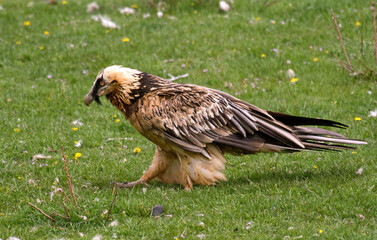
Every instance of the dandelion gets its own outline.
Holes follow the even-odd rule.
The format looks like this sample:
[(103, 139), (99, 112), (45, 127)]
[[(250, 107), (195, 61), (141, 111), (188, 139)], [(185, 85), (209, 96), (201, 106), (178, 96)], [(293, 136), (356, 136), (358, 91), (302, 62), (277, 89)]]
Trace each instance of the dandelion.
[(69, 4), (68, 3), (68, 1), (64, 0), (60, 3), (63, 5)]
[(138, 147), (133, 150), (134, 153), (137, 153), (141, 152), (141, 148)]
[(313, 58), (313, 61), (316, 62), (320, 59), (317, 58)]
[(77, 154), (76, 152), (74, 157), (76, 160), (82, 156), (82, 154), (78, 152)]
[(120, 119), (116, 119), (115, 122), (115, 123), (119, 123), (120, 121)]
[(113, 117), (116, 118), (118, 116), (114, 114)]
[(122, 41), (125, 42), (129, 42), (131, 40), (128, 38), (123, 38)]
[(23, 178), (21, 177), (17, 177), (18, 180), (21, 180)]
[(31, 22), (29, 21), (24, 21), (24, 26), (30, 26)]
[(300, 80), (297, 78), (291, 78), (290, 82), (293, 83), (297, 82), (298, 81)]
[(355, 117), (354, 120), (357, 121), (361, 121), (361, 118), (359, 117)]
[(319, 167), (315, 165), (314, 164), (314, 169), (317, 169)]
[(76, 127), (70, 128), (74, 131), (77, 131), (79, 129)]
[(358, 20), (355, 25), (358, 26), (362, 25), (361, 24)]
[(133, 4), (132, 3), (131, 8), (137, 9), (135, 8), (138, 8), (137, 4)]
[(323, 232), (323, 230), (320, 229), (319, 232), (321, 235)]
[(45, 30), (47, 31), (44, 31), (44, 35), (49, 35), (49, 31)]
[(42, 52), (45, 48), (44, 46), (40, 46), (39, 48)]
[(21, 43), (21, 41), (16, 41), (16, 45), (20, 45)]
[(261, 56), (263, 58), (267, 57), (266, 56), (266, 54), (262, 53)]
[(256, 21), (260, 21), (262, 19), (260, 17), (256, 17), (255, 19)]
[(22, 131), (18, 128), (14, 128), (14, 131), (18, 133), (18, 132)]

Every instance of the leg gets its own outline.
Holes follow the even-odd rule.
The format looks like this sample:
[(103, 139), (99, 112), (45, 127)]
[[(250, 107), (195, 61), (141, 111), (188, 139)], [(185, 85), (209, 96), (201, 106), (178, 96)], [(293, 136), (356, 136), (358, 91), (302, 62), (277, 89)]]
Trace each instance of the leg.
[(169, 153), (164, 151), (158, 146), (156, 146), (156, 149), (154, 157), (151, 165), (147, 171), (145, 173), (139, 180), (131, 182), (118, 183), (119, 188), (131, 188), (137, 185), (142, 184), (148, 185), (147, 183), (161, 173), (165, 171), (168, 166), (170, 162), (169, 158), (166, 156), (171, 154)]

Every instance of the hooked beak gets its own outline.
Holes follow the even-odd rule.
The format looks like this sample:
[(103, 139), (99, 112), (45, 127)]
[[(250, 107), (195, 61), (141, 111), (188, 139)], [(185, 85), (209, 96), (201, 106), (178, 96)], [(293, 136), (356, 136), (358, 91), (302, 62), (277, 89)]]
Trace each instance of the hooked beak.
[(99, 95), (93, 96), (92, 92), (89, 92), (85, 97), (85, 103), (89, 108), (89, 106), (93, 101), (94, 99), (97, 103), (97, 104), (101, 105), (101, 102), (98, 96)]

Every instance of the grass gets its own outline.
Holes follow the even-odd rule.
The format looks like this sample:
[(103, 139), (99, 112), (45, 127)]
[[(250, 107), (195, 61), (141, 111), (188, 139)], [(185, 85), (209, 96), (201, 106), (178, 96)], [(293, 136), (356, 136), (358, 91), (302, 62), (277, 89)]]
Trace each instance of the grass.
[[(376, 118), (368, 117), (368, 112), (375, 109), (377, 93), (376, 77), (352, 76), (336, 66), (336, 55), (344, 60), (330, 14), (331, 7), (335, 10), (347, 51), (360, 57), (360, 34), (363, 34), (364, 63), (375, 69), (371, 4), (363, 0), (335, 1), (283, 1), (263, 9), (263, 1), (235, 1), (235, 6), (228, 14), (218, 13), (217, 1), (174, 1), (167, 7), (163, 18), (157, 18), (155, 9), (143, 2), (128, 0), (97, 1), (101, 8), (97, 13), (86, 13), (87, 0), (48, 5), (43, 1), (34, 1), (32, 5), (20, 0), (2, 1), (0, 13), (0, 114), (0, 238), (4, 239), (13, 236), (23, 239), (76, 239), (83, 233), (85, 239), (91, 239), (99, 233), (103, 238), (136, 239), (197, 239), (205, 234), (207, 239), (276, 239), (300, 237), (304, 239), (375, 239), (377, 234), (376, 157)], [(120, 181), (138, 179), (150, 164), (155, 147), (135, 131), (107, 101), (101, 106), (86, 107), (83, 100), (99, 70), (112, 64), (121, 64), (164, 77), (189, 73), (190, 77), (180, 80), (223, 90), (265, 109), (299, 115), (333, 119), (349, 125), (348, 129), (339, 131), (347, 136), (366, 140), (370, 144), (353, 151), (300, 153), (283, 155), (271, 154), (238, 157), (227, 156), (227, 181), (212, 187), (196, 186), (191, 192), (185, 192), (182, 187), (153, 182), (144, 194), (140, 186), (129, 190), (119, 189), (116, 202), (108, 220), (100, 214), (111, 205), (113, 189), (111, 183), (116, 178)], [(48, 219), (29, 206), (29, 201), (48, 213), (62, 210), (49, 198), (54, 186), (63, 186), (68, 191), (60, 148), (63, 144), (69, 160), (69, 169), (74, 190), (83, 198), (79, 202), (83, 212), (71, 206), (72, 222), (59, 219), (53, 227)], [(93, 14), (107, 14), (121, 29), (107, 29), (90, 19)], [(157, 204), (164, 205), (164, 216), (156, 220), (150, 216), (151, 209)], [(138, 3), (135, 15), (123, 16), (116, 9)], [(292, 84), (286, 74), (287, 69), (294, 69), (298, 81)], [(41, 159), (32, 165), (32, 159), (35, 154), (51, 155), (51, 159)], [(72, 130), (74, 119), (84, 124), (76, 131)], [(118, 219), (119, 226), (110, 227), (108, 223)], [(82, 146), (78, 149), (73, 143), (82, 139)], [(149, 11), (152, 17), (144, 19), (141, 15)], [(365, 170), (360, 176), (355, 173), (361, 166)], [(105, 140), (126, 137), (134, 140)], [(140, 154), (132, 152), (137, 147), (141, 148)], [(232, 83), (233, 88), (225, 87), (225, 82)], [(360, 69), (355, 59), (351, 56), (351, 61)], [(77, 159), (73, 159), (77, 152), (83, 155)], [(123, 42), (122, 38), (129, 38), (130, 42)], [(176, 16), (174, 21), (167, 16)]]

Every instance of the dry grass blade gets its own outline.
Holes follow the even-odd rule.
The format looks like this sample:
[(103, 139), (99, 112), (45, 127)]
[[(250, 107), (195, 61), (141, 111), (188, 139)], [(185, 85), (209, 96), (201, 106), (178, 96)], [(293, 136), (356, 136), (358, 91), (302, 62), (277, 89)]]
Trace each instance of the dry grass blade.
[(53, 222), (55, 222), (55, 218), (54, 220), (52, 217), (45, 213), (40, 209), (31, 203), (29, 201), (28, 204), (37, 210), (42, 214)]
[(372, 3), (373, 15), (373, 19), (374, 35), (375, 45), (375, 49), (376, 65), (377, 63), (377, 36), (376, 21), (376, 14), (375, 3)]
[(115, 178), (114, 187), (113, 193), (114, 197), (113, 200), (110, 205), (109, 210), (107, 214), (106, 220), (108, 220), (110, 216), (110, 213), (112, 209), (113, 205), (116, 200), (117, 194), (117, 186), (118, 186), (117, 182), (117, 178)]
[(64, 149), (63, 146), (61, 147), (64, 161), (66, 174), (67, 176), (69, 188), (70, 191), (74, 201), (77, 208), (80, 209), (80, 208), (77, 203), (73, 190), (71, 182), (69, 173), (68, 171), (67, 160), (64, 153)]
[(339, 40), (341, 44), (342, 49), (347, 61), (348, 67), (351, 72), (353, 72), (353, 70), (349, 59), (345, 49), (344, 46), (340, 32), (339, 28), (337, 24), (336, 18), (335, 18), (333, 10), (331, 8), (331, 13), (333, 21), (334, 21), (335, 27), (338, 33)]

